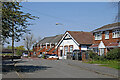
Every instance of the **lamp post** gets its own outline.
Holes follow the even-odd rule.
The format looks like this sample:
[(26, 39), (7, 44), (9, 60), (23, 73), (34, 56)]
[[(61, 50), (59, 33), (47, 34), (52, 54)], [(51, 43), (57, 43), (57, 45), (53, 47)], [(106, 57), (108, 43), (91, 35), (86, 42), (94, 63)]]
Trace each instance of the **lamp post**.
[(64, 25), (61, 23), (56, 23), (56, 25)]
[[(64, 47), (64, 41), (63, 43), (63, 48), (62, 59), (64, 59), (64, 55), (65, 51), (63, 50), (65, 50)], [(64, 25), (61, 23), (56, 23), (56, 25)]]

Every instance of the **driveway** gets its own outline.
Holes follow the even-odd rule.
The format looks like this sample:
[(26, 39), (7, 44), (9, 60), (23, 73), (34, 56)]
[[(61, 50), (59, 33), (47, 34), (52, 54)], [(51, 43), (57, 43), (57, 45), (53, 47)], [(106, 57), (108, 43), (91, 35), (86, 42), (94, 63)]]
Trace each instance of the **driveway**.
[[(36, 58), (37, 59), (24, 59), (21, 61), (17, 63), (16, 62), (14, 69), (12, 65), (8, 67), (10, 68), (8, 69), (12, 69), (10, 70), (4, 70), (5, 68), (4, 66), (3, 73), (2, 77), (5, 78), (17, 78), (15, 77), (20, 78), (117, 78), (114, 76), (108, 75), (97, 72), (81, 67), (79, 67), (81, 66), (77, 64), (79, 63), (80, 64), (83, 66), (85, 64), (81, 64), (83, 63), (79, 61), (78, 62), (66, 60), (48, 60)], [(75, 64), (72, 63), (74, 62)]]

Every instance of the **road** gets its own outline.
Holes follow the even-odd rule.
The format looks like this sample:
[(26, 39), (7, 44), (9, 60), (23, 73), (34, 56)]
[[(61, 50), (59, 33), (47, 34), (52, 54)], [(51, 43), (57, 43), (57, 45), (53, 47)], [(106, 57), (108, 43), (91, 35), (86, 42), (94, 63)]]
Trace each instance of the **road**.
[[(15, 68), (11, 65), (4, 67), (5, 70), (3, 70), (3, 74), (2, 77), (5, 78), (115, 78), (115, 77), (108, 75), (104, 75), (106, 74), (99, 73), (85, 69), (74, 65), (67, 64), (65, 61), (61, 60), (48, 60), (36, 58), (37, 59), (21, 59), (23, 60), (15, 64)], [(9, 69), (11, 70), (8, 70)]]

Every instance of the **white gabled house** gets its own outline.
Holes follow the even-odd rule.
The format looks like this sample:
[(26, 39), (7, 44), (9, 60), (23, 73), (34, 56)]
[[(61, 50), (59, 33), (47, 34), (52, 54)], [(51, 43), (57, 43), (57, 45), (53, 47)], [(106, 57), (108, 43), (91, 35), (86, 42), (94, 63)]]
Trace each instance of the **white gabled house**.
[(59, 59), (67, 59), (67, 52), (73, 52), (75, 50), (79, 50), (81, 53), (81, 51), (85, 51), (88, 50), (89, 46), (93, 45), (92, 44), (92, 36), (91, 32), (76, 31), (66, 31), (62, 38), (61, 39), (58, 43), (56, 47), (57, 51), (57, 52)]

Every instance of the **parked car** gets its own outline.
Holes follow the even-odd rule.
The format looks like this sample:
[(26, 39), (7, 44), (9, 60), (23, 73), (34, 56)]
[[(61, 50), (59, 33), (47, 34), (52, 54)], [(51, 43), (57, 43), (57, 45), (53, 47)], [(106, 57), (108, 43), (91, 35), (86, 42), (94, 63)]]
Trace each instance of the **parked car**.
[(58, 60), (58, 56), (56, 54), (52, 54), (47, 58), (57, 58)]
[(44, 55), (40, 54), (39, 53), (38, 58), (42, 58), (42, 56)]
[(21, 56), (26, 57), (29, 55), (27, 53), (22, 53), (24, 54)]
[(45, 59), (50, 58), (48, 57), (52, 55), (50, 54), (45, 54)]

